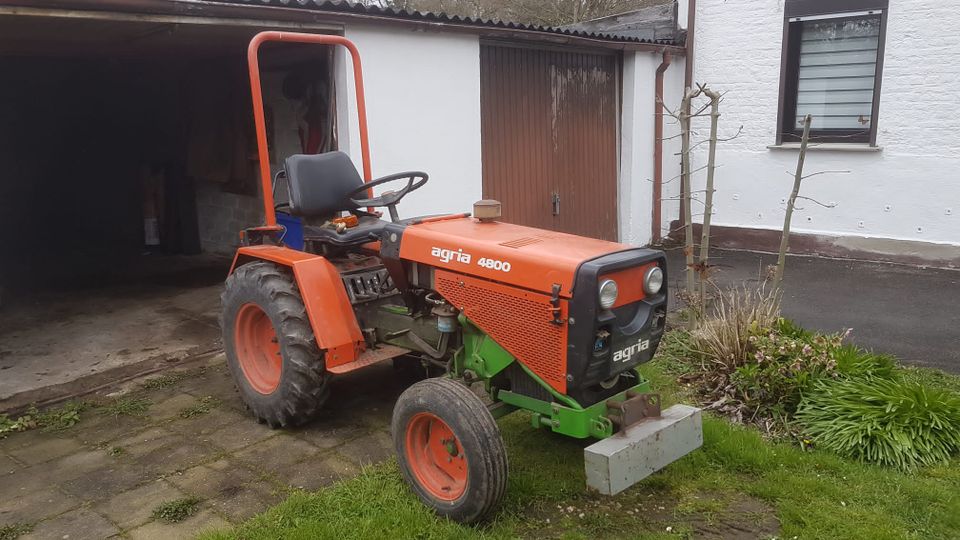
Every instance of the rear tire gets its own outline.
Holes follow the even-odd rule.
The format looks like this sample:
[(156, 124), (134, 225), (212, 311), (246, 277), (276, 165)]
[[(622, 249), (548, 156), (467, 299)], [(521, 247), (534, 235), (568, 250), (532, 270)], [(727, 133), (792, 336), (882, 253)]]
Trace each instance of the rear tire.
[(392, 431), (400, 468), (407, 482), (422, 502), (442, 516), (461, 523), (473, 523), (482, 519), (499, 503), (506, 489), (508, 466), (505, 448), (496, 422), (484, 403), (465, 386), (449, 378), (433, 378), (416, 383), (405, 391), (398, 400), (393, 412)]
[(302, 298), (290, 272), (272, 263), (259, 261), (240, 266), (228, 277), (222, 297), (221, 328), (228, 365), (243, 401), (257, 419), (275, 428), (298, 425), (313, 418), (328, 397), (328, 380), (322, 351), (318, 349)]

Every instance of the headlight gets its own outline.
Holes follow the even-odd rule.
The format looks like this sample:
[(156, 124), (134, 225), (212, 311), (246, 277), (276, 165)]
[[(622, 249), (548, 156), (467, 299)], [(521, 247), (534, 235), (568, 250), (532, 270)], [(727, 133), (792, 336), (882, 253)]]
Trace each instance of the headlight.
[(615, 281), (608, 279), (602, 282), (599, 288), (599, 303), (602, 308), (609, 309), (615, 304), (618, 294), (618, 287)]
[(664, 278), (662, 269), (656, 266), (649, 269), (645, 274), (643, 280), (643, 288), (645, 293), (649, 295), (654, 295), (660, 292), (663, 285), (663, 280)]

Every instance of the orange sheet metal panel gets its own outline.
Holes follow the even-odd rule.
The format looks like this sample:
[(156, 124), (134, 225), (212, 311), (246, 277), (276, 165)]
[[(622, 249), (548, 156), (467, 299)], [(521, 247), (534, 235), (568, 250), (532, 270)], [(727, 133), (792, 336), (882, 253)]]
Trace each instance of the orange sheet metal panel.
[[(554, 325), (551, 298), (547, 295), (528, 291), (482, 279), (457, 274), (449, 271), (437, 270), (435, 276), (435, 287), (439, 293), (500, 345), (558, 392), (566, 393), (566, 358), (567, 324)], [(566, 301), (560, 301), (561, 318), (566, 320), (568, 307)]]
[(503, 216), (506, 221), (609, 240), (617, 239), (619, 76), (619, 60), (616, 54), (544, 49), (496, 44), (482, 44), (481, 49), (481, 106), (483, 195), (503, 202)]
[(629, 268), (606, 274), (599, 276), (598, 281), (602, 283), (605, 279), (612, 279), (617, 283), (618, 289), (618, 295), (613, 307), (614, 308), (633, 303), (643, 300), (646, 296), (643, 287), (643, 277), (647, 270), (657, 264), (652, 263), (642, 266)]
[(282, 247), (262, 245), (241, 247), (235, 257), (234, 266), (258, 259), (267, 260), (291, 268), (301, 294), (319, 348), (326, 351), (325, 363), (329, 368), (355, 361), (365, 349), (365, 343), (339, 273), (324, 257)]
[(424, 223), (408, 226), (403, 233), (400, 250), (401, 258), (435, 267), (507, 283), (521, 288), (550, 293), (554, 284), (561, 285), (561, 295), (568, 298), (571, 294), (576, 270), (583, 261), (631, 248), (627, 245), (562, 233), (499, 222), (483, 223), (473, 217)]

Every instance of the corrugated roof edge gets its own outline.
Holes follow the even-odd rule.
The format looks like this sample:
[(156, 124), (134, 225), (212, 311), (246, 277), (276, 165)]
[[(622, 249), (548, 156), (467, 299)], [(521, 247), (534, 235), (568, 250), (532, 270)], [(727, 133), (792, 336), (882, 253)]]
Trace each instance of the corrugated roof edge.
[(672, 46), (681, 45), (672, 40), (651, 40), (606, 33), (581, 31), (572, 29), (534, 25), (498, 20), (453, 16), (441, 13), (398, 10), (340, 0), (206, 0), (206, 2), (237, 5), (290, 8), (335, 13), (346, 13), (379, 17), (385, 17), (426, 23), (453, 24), (487, 28), (539, 32), (581, 38), (614, 42)]

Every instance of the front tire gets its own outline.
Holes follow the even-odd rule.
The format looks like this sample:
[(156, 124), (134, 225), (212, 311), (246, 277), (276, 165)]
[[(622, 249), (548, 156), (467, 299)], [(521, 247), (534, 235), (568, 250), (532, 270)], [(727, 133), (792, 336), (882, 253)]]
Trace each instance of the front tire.
[(272, 263), (260, 261), (240, 266), (228, 277), (222, 297), (221, 330), (228, 364), (242, 399), (257, 419), (275, 428), (298, 425), (313, 418), (328, 397), (328, 380), (322, 352), (318, 349), (302, 298), (290, 272)]
[(449, 378), (434, 378), (415, 383), (400, 396), (393, 412), (392, 431), (400, 468), (406, 480), (421, 501), (440, 515), (461, 523), (473, 523), (483, 518), (498, 504), (506, 489), (508, 467), (505, 448), (496, 422), (484, 403), (465, 386)]

